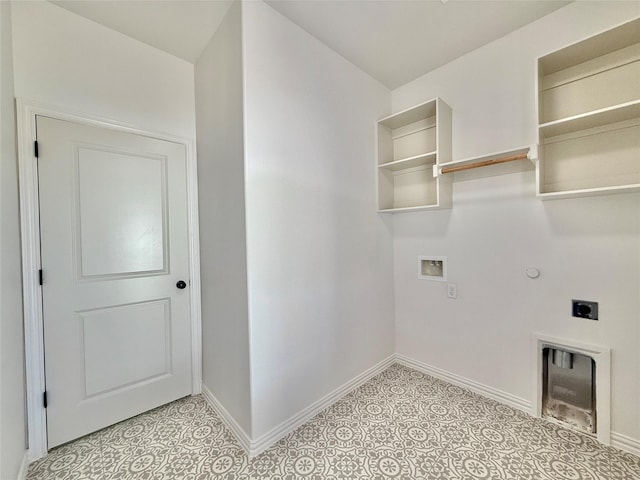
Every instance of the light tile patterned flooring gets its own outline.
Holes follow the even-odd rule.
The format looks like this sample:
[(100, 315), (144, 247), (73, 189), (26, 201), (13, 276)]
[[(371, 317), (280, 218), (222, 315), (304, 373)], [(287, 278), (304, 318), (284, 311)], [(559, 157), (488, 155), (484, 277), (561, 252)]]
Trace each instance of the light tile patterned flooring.
[(27, 479), (120, 480), (131, 479), (154, 480), (208, 480), (212, 479), (245, 480), (272, 479), (276, 480), (399, 479), (450, 480), (495, 479), (534, 480), (640, 480), (640, 458), (599, 444), (589, 437), (560, 427), (400, 365), (393, 365), (321, 413), (251, 461), (201, 396), (184, 398), (55, 449), (46, 457), (30, 466)]

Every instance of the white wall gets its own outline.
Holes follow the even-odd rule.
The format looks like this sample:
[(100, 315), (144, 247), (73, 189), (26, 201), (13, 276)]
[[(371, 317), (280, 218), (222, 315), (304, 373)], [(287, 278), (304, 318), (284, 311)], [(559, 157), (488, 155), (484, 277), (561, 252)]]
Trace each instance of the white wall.
[[(640, 442), (640, 195), (636, 194), (542, 202), (535, 198), (533, 170), (487, 178), (488, 170), (455, 176), (453, 210), (404, 214), (393, 216), (397, 352), (532, 402), (531, 332), (538, 332), (581, 342), (607, 346), (612, 348), (612, 430)], [(453, 156), (459, 159), (536, 143), (534, 66), (537, 57), (640, 15), (637, 2), (575, 2), (392, 92), (394, 112), (439, 95), (453, 108)], [(458, 284), (458, 300), (447, 299), (445, 284), (417, 279), (417, 258), (425, 254), (448, 256), (449, 282)], [(570, 317), (571, 298), (599, 301), (600, 321), (594, 322)], [(526, 266), (536, 266), (543, 272), (538, 280), (529, 280), (523, 272)]]
[(390, 221), (376, 214), (374, 175), (374, 121), (389, 112), (390, 95), (388, 90), (262, 2), (249, 2), (243, 5), (243, 29), (245, 84), (245, 135), (247, 234), (251, 359), (253, 438), (257, 439), (273, 428), (394, 352), (392, 245)]
[(26, 451), (25, 425), (26, 421), (24, 387), (24, 356), (20, 242), (17, 163), (15, 127), (11, 29), (11, 6), (9, 2), (0, 2), (0, 216), (1, 220), (0, 225), (0, 479), (16, 479)]
[(235, 2), (195, 66), (195, 83), (199, 185), (202, 303), (203, 355), (203, 383), (249, 436), (251, 432), (249, 369), (249, 346), (244, 181), (242, 45), (240, 2)]
[(15, 88), (16, 96), (47, 103), (129, 124), (138, 128), (167, 133), (188, 138), (195, 138), (195, 121), (193, 65), (189, 63), (44, 1), (14, 2), (13, 9), (13, 29)]

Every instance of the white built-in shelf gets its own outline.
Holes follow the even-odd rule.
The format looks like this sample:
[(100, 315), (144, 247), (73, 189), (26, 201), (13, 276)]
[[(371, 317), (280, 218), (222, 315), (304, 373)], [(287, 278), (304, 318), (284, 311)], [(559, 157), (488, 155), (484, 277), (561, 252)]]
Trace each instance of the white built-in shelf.
[[(539, 125), (540, 134), (542, 138), (547, 138), (591, 129), (628, 121), (629, 120), (640, 118), (640, 99), (630, 102), (576, 115), (568, 118), (564, 118)], [(640, 70), (639, 75), (638, 82), (640, 82)]]
[(640, 191), (640, 183), (635, 184), (619, 185), (601, 187), (597, 187), (586, 189), (565, 190), (553, 192), (548, 192), (537, 195), (543, 200), (550, 200), (568, 198), (574, 198), (606, 195), (626, 193), (632, 193)]
[(437, 98), (379, 120), (376, 127), (377, 145), (377, 163), (378, 211), (388, 213), (404, 212), (440, 208), (451, 208), (451, 179), (434, 178), (432, 172), (433, 166), (451, 160), (451, 108), (444, 102)]
[(537, 85), (538, 104), (539, 160), (537, 164), (537, 195), (543, 199), (550, 199), (640, 191), (640, 19), (637, 19), (539, 58)]
[(396, 171), (420, 166), (425, 165), (432, 165), (435, 163), (437, 155), (435, 151), (424, 154), (415, 156), (393, 161), (378, 165), (378, 168), (386, 169), (392, 171)]
[(437, 205), (423, 205), (425, 206), (403, 207), (398, 207), (382, 209), (377, 210), (380, 213), (395, 213), (412, 212), (430, 210), (435, 210), (443, 208)]

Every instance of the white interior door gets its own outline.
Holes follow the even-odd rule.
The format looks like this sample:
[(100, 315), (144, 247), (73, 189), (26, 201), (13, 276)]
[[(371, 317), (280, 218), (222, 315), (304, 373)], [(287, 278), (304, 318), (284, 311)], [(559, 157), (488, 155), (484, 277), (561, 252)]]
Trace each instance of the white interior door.
[(185, 145), (137, 135), (38, 116), (36, 121), (39, 152), (38, 163), (43, 281), (43, 296), (48, 448), (56, 446), (191, 393), (191, 351)]

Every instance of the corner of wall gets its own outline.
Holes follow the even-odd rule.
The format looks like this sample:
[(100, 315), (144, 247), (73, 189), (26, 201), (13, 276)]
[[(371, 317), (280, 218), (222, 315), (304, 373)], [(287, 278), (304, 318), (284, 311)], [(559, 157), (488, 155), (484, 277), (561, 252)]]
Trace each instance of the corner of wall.
[(248, 313), (247, 289), (244, 156), (243, 67), (242, 60), (241, 3), (237, 0), (230, 7), (216, 32), (208, 43), (195, 66), (196, 124), (197, 134), (201, 267), (203, 362), (203, 392), (209, 395), (212, 404), (227, 421), (241, 443), (247, 439), (251, 432)]

